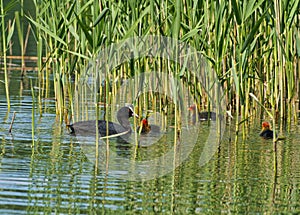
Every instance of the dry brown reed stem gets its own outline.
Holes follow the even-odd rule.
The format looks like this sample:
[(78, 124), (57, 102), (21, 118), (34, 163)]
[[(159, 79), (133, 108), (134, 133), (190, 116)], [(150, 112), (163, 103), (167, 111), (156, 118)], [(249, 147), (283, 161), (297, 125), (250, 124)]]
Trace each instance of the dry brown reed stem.
[[(7, 59), (11, 59), (20, 60), (23, 58), (25, 59), (23, 60), (30, 61), (37, 61), (39, 60), (38, 57), (34, 56), (23, 56), (9, 55), (11, 56), (6, 56)], [(45, 63), (47, 59), (46, 57), (45, 57), (42, 58)], [(3, 57), (1, 56), (0, 56), (1, 58)]]
[(12, 119), (8, 132), (11, 133), (12, 133), (13, 124), (16, 116), (16, 112), (14, 111)]

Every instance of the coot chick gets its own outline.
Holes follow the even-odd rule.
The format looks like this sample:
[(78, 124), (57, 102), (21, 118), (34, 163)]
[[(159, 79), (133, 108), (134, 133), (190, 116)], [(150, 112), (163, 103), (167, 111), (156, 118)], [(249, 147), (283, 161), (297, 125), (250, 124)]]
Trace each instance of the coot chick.
[[(117, 115), (117, 120), (118, 120), (120, 124), (103, 120), (98, 120), (98, 129), (99, 135), (103, 136), (116, 135), (114, 134), (129, 135), (131, 132), (131, 128), (129, 120), (130, 117), (134, 116), (139, 117), (135, 113), (132, 106), (125, 106), (118, 110)], [(94, 120), (90, 120), (86, 121), (80, 121), (68, 126), (71, 130), (71, 134), (90, 135), (95, 135), (96, 133), (96, 121)]]
[(270, 128), (270, 124), (267, 122), (263, 122), (262, 125), (262, 130), (260, 134), (261, 137), (265, 139), (273, 139), (273, 132)]
[[(204, 121), (211, 120), (215, 121), (216, 119), (216, 113), (214, 112), (200, 111), (202, 112), (198, 112), (198, 121)], [(195, 104), (191, 105), (188, 109), (189, 110), (192, 112), (192, 121), (194, 125), (196, 123), (197, 115), (196, 117), (196, 112), (197, 108)]]
[[(143, 134), (148, 134), (149, 132), (154, 133), (160, 133), (160, 127), (156, 125), (149, 125), (147, 118), (145, 118), (141, 120), (141, 126), (143, 127), (138, 126), (137, 131), (137, 132), (141, 132), (142, 135)], [(141, 131), (140, 130), (141, 128)]]

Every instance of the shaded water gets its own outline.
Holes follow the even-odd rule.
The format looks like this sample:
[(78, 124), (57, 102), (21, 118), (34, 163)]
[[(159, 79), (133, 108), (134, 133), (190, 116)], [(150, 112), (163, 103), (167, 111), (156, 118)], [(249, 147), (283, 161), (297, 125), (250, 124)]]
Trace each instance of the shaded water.
[[(27, 77), (21, 82), (18, 70), (10, 73), (11, 86), (10, 90), (12, 106), (11, 111), (7, 113), (4, 90), (4, 84), (0, 83), (0, 118), (1, 122), (0, 131), (0, 214), (50, 213), (71, 214), (103, 213), (130, 214), (136, 213), (151, 214), (155, 213), (198, 214), (233, 213), (300, 213), (300, 143), (299, 127), (293, 126), (289, 132), (281, 131), (288, 139), (277, 143), (277, 152), (274, 153), (272, 141), (261, 140), (258, 136), (260, 122), (256, 122), (251, 126), (248, 138), (235, 144), (230, 138), (235, 139), (230, 133), (231, 128), (228, 124), (224, 138), (217, 151), (207, 164), (199, 166), (199, 158), (204, 146), (203, 137), (207, 135), (209, 128), (205, 123), (201, 124), (200, 135), (192, 152), (186, 160), (173, 171), (161, 177), (146, 181), (132, 181), (122, 177), (122, 173), (114, 172), (107, 172), (102, 169), (95, 168), (95, 163), (90, 160), (77, 138), (68, 134), (68, 132), (55, 115), (55, 100), (45, 99), (41, 101), (41, 109), (35, 108), (35, 118), (34, 141), (32, 139), (32, 100), (29, 78), (35, 79), (35, 74), (27, 73)], [(172, 138), (166, 138), (165, 147), (158, 147), (148, 152), (146, 148), (138, 149), (143, 154), (142, 159), (154, 157), (173, 146)], [(135, 147), (117, 147), (117, 142), (111, 141), (111, 146), (119, 156), (130, 156), (134, 153)], [(16, 117), (12, 134), (7, 133), (14, 110)], [(0, 80), (3, 80), (3, 72), (0, 71)], [(53, 91), (48, 97), (53, 97)], [(274, 158), (278, 162), (276, 167)], [(24, 90), (19, 90), (22, 85)]]

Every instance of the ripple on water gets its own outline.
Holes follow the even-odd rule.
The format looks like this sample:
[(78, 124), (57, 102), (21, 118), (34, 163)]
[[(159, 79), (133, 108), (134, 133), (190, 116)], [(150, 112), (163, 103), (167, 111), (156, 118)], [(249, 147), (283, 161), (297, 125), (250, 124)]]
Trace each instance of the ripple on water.
[[(57, 213), (63, 214), (112, 213), (175, 213), (179, 214), (250, 213), (277, 213), (284, 212), (288, 213), (299, 212), (300, 168), (300, 143), (299, 128), (293, 127), (290, 132), (283, 133), (289, 138), (277, 144), (277, 152), (274, 154), (272, 141), (265, 141), (258, 137), (259, 129), (254, 127), (245, 141), (239, 140), (236, 144), (229, 141), (228, 134), (216, 152), (207, 164), (200, 166), (198, 162), (203, 148), (203, 141), (199, 140), (188, 159), (173, 171), (162, 177), (147, 181), (132, 181), (120, 179), (121, 171), (110, 172), (103, 169), (95, 169), (95, 162), (89, 160), (77, 139), (68, 134), (63, 125), (56, 121), (56, 116), (51, 106), (40, 115), (36, 110), (34, 145), (32, 139), (31, 96), (26, 96), (13, 100), (11, 112), (6, 117), (6, 105), (1, 93), (0, 98), (0, 118), (2, 122), (0, 126), (0, 214)], [(167, 144), (157, 147), (153, 146), (150, 151), (146, 147), (138, 149), (142, 159), (146, 160), (166, 151), (171, 150), (174, 143), (170, 140)], [(113, 142), (110, 146), (117, 156), (128, 158), (129, 162), (135, 162), (135, 147), (119, 147)], [(12, 135), (7, 133), (13, 111), (17, 112)], [(121, 159), (116, 158), (113, 165), (122, 166)], [(201, 132), (205, 133), (198, 139), (204, 138), (207, 127), (203, 125)], [(276, 172), (274, 168), (274, 161), (278, 162)], [(147, 165), (144, 170), (147, 174)], [(91, 152), (96, 152), (92, 147)]]

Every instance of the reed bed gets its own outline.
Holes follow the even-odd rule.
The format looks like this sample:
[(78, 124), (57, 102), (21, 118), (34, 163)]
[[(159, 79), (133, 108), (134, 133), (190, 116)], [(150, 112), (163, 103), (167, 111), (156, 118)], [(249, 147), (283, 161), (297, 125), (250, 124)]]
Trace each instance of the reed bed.
[[(149, 35), (159, 35), (173, 38), (186, 43), (195, 48), (201, 53), (208, 63), (214, 74), (223, 87), (224, 93), (221, 97), (226, 101), (226, 110), (236, 117), (236, 134), (242, 129), (244, 134), (247, 129), (247, 124), (257, 118), (272, 120), (273, 124), (280, 122), (296, 123), (299, 115), (299, 74), (300, 68), (299, 0), (279, 0), (271, 1), (257, 0), (205, 1), (183, 0), (155, 1), (151, 0), (141, 1), (115, 1), (91, 0), (86, 2), (65, 0), (34, 1), (36, 11), (34, 16), (24, 11), (15, 14), (21, 44), (24, 44), (24, 34), (19, 19), (27, 19), (31, 24), (31, 31), (37, 43), (38, 70), (41, 81), (46, 81), (45, 74), (53, 73), (57, 115), (63, 120), (67, 109), (73, 119), (85, 116), (89, 112), (87, 107), (81, 116), (76, 116), (75, 110), (78, 93), (78, 85), (85, 75), (90, 62), (96, 61), (100, 51), (112, 44), (118, 43), (132, 37), (145, 37)], [(116, 68), (107, 68), (104, 76), (99, 78), (99, 83), (105, 84), (97, 90), (104, 109), (112, 102), (123, 80), (129, 79), (151, 70), (166, 71), (184, 82), (188, 87), (202, 109), (210, 109), (212, 102), (201, 85), (193, 75), (198, 72), (185, 70), (178, 64), (157, 58), (142, 57), (138, 59), (131, 59)], [(156, 108), (162, 110), (170, 103), (163, 95), (149, 94), (144, 94), (137, 103), (148, 108)], [(7, 40), (11, 39), (9, 34), (2, 34), (1, 43), (1, 57), (6, 65)], [(1, 28), (3, 32), (7, 32), (4, 7), (1, 0)], [(7, 92), (7, 101), (9, 105), (8, 80), (5, 80)], [(177, 112), (181, 109), (175, 105), (176, 109), (175, 114), (176, 122)], [(81, 95), (87, 92), (83, 90)]]

